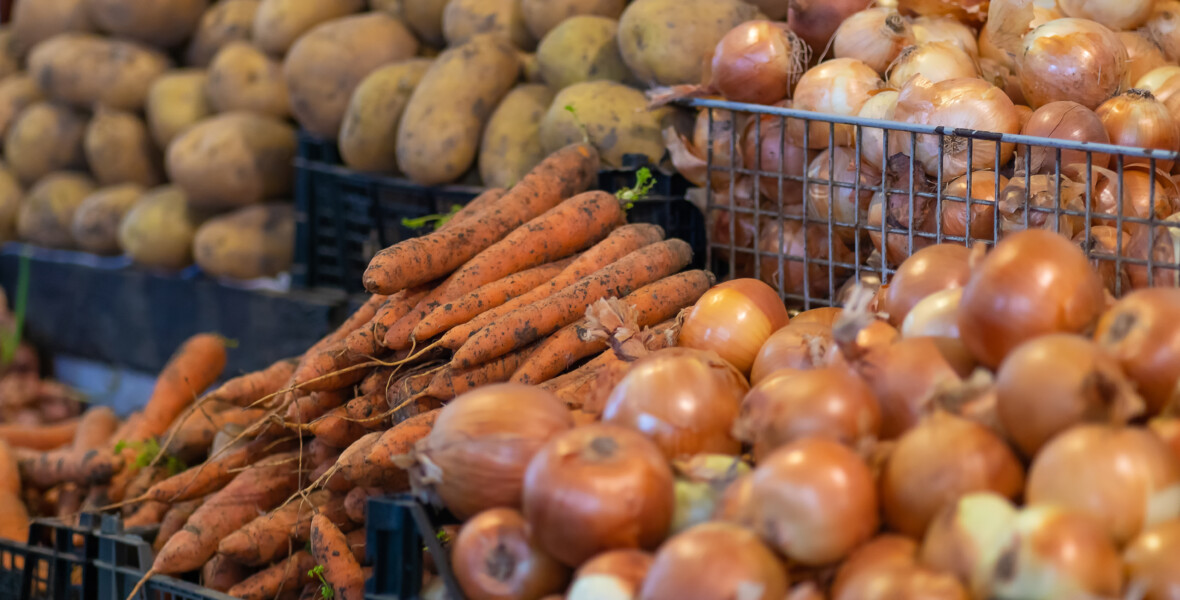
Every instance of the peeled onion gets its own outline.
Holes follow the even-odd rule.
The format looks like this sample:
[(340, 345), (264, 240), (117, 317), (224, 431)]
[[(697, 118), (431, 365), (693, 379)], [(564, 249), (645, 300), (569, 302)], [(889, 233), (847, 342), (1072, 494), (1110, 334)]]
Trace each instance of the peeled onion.
[(1115, 30), (1131, 30), (1143, 25), (1151, 14), (1154, 0), (1058, 0), (1057, 5), (1065, 16), (1091, 20), (1105, 25)]
[[(1162, 150), (1174, 153), (1180, 145), (1180, 122), (1171, 114), (1166, 106), (1147, 91), (1131, 89), (1102, 103), (1095, 111), (1102, 122), (1113, 144), (1141, 148)], [(1156, 160), (1140, 157), (1127, 157), (1122, 160), (1124, 165), (1155, 163), (1155, 168), (1169, 170), (1173, 164), (1172, 160)]]
[(1180, 290), (1172, 288), (1151, 288), (1132, 292), (1118, 302), (1101, 317), (1093, 338), (1109, 353), (1118, 360), (1124, 371), (1135, 383), (1139, 392), (1147, 402), (1149, 414), (1155, 414), (1170, 404), (1180, 381), (1180, 328), (1175, 327), (1180, 321)]
[[(793, 99), (795, 109), (841, 116), (855, 116), (872, 94), (884, 85), (876, 70), (859, 60), (848, 58), (835, 58), (821, 63), (804, 73), (795, 88)], [(854, 126), (837, 124), (832, 131), (833, 139), (829, 139), (830, 122), (812, 121), (809, 125), (798, 119), (792, 119), (788, 124), (788, 131), (795, 145), (812, 149), (823, 149), (835, 146), (848, 146), (854, 143)]]
[(653, 556), (649, 553), (637, 550), (616, 550), (603, 553), (584, 563), (578, 570), (566, 596), (566, 600), (631, 600), (638, 597), (639, 590), (653, 561)]
[(836, 31), (832, 41), (832, 50), (834, 58), (850, 58), (859, 60), (883, 75), (903, 49), (917, 42), (913, 31), (908, 21), (894, 9), (883, 7), (871, 7), (855, 13), (844, 20)]
[(1144, 587), (1145, 595), (1143, 600), (1169, 600), (1175, 596), (1175, 592), (1180, 586), (1180, 520), (1173, 519), (1156, 525), (1146, 529), (1125, 548), (1122, 556), (1129, 580)]
[(744, 600), (782, 600), (786, 595), (789, 582), (787, 572), (778, 558), (749, 529), (729, 523), (713, 522), (699, 525), (675, 536), (662, 546), (656, 554), (638, 597), (642, 600), (683, 600), (689, 598), (740, 598)]
[[(945, 235), (964, 238), (964, 241), (994, 241), (996, 224), (995, 208), (996, 194), (1008, 185), (1009, 180), (1002, 175), (998, 175), (999, 181), (997, 186), (997, 175), (992, 171), (975, 171), (952, 180), (943, 191), (942, 208), (942, 230)], [(970, 198), (968, 202), (968, 179), (970, 179)], [(967, 208), (970, 203), (970, 216)]]
[(1120, 39), (1106, 26), (1090, 20), (1075, 18), (1063, 18), (1051, 21), (1036, 28), (1025, 36), (1019, 69), (1021, 86), (1025, 100), (1034, 109), (1054, 101), (1071, 100), (1093, 109), (1117, 92), (1126, 70), (1127, 52)]
[(1122, 590), (1122, 567), (1117, 549), (1105, 531), (1084, 515), (1058, 506), (1034, 506), (1022, 509), (1015, 519), (1011, 542), (1000, 557), (992, 584), (992, 597), (1007, 598), (1074, 598), (1117, 597)]
[(718, 43), (712, 58), (711, 85), (726, 98), (733, 101), (762, 104), (771, 104), (788, 97), (794, 83), (806, 68), (809, 52), (803, 42), (786, 24), (763, 20), (756, 20), (743, 23), (729, 31)]
[[(1041, 137), (1070, 141), (1107, 144), (1112, 143), (1100, 117), (1092, 110), (1076, 102), (1063, 100), (1048, 103), (1036, 109), (1021, 131), (1022, 135)], [(1025, 158), (1029, 174), (1055, 174), (1057, 169), (1057, 150), (1042, 146), (1020, 147), (1021, 156)], [(1087, 152), (1078, 150), (1060, 150), (1061, 173), (1069, 178), (1084, 179), (1087, 167)], [(1109, 165), (1111, 158), (1110, 154), (1089, 152), (1091, 166), (1104, 168)]]
[(975, 59), (958, 45), (951, 42), (937, 41), (908, 47), (899, 54), (891, 66), (887, 81), (891, 87), (900, 88), (915, 75), (919, 75), (934, 83), (960, 78), (974, 78), (979, 74), (975, 64)]
[(970, 276), (969, 260), (971, 251), (965, 246), (947, 243), (934, 245), (920, 250), (903, 262), (891, 280), (886, 292), (882, 310), (888, 315), (890, 323), (896, 326), (902, 324), (911, 310), (918, 302), (934, 293), (944, 290), (958, 288), (966, 284)]
[(716, 285), (705, 293), (689, 311), (682, 324), (679, 340), (681, 346), (715, 352), (743, 373), (748, 373), (760, 348), (773, 333), (787, 324), (789, 316), (783, 303), (777, 292), (764, 282), (753, 279), (737, 279)]
[(754, 361), (751, 372), (750, 383), (756, 385), (781, 370), (799, 370), (822, 366), (829, 348), (833, 346), (830, 326), (815, 322), (805, 322), (797, 323), (793, 322), (775, 332), (763, 345)]
[(517, 510), (508, 508), (497, 508), (481, 512), (463, 525), (455, 539), (450, 558), (456, 577), (466, 597), (475, 600), (531, 599), (562, 591), (569, 579), (568, 569), (539, 547), (530, 536), (527, 522)]
[(973, 57), (979, 57), (979, 50), (976, 37), (972, 29), (961, 22), (949, 17), (941, 17), (919, 16), (911, 22), (914, 37), (918, 43), (934, 42), (938, 41), (954, 43)]
[(523, 499), (523, 511), (535, 538), (543, 548), (564, 564), (575, 567), (603, 551), (618, 549), (653, 549), (662, 542), (671, 524), (674, 503), (673, 476), (666, 459), (655, 444), (637, 432), (609, 424), (592, 424), (561, 433), (535, 455), (526, 472)]
[(1137, 81), (1145, 75), (1156, 68), (1168, 65), (1168, 60), (1159, 45), (1144, 33), (1136, 31), (1120, 31), (1115, 33), (1123, 43), (1128, 55), (1127, 69), (1122, 86), (1123, 89), (1134, 88)]

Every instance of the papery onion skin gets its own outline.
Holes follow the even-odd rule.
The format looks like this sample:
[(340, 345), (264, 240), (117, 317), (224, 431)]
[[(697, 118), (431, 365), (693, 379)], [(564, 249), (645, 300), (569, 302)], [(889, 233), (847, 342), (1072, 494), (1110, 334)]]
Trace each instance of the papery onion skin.
[(1124, 549), (1123, 558), (1129, 581), (1136, 582), (1146, 587), (1144, 600), (1172, 600), (1180, 586), (1180, 520), (1173, 519), (1147, 528)]
[(679, 340), (680, 346), (716, 352), (743, 373), (748, 374), (761, 347), (772, 334), (787, 324), (789, 316), (784, 304), (775, 289), (761, 281), (753, 279), (736, 279), (713, 286), (690, 309), (682, 324)]
[(1144, 33), (1137, 31), (1119, 31), (1115, 33), (1123, 43), (1128, 55), (1127, 69), (1122, 88), (1127, 89), (1134, 88), (1137, 81), (1145, 75), (1156, 68), (1168, 65), (1168, 60), (1160, 46)]
[(463, 525), (455, 539), (450, 559), (457, 579), (466, 597), (472, 600), (487, 600), (530, 599), (561, 591), (569, 580), (569, 570), (539, 547), (530, 537), (527, 522), (516, 509), (497, 508), (481, 512)]
[(1180, 70), (1180, 66), (1169, 64), (1154, 69), (1142, 75), (1139, 79), (1135, 81), (1133, 87), (1151, 92), (1158, 100), (1166, 104), (1180, 89)]
[[(995, 183), (998, 177), (994, 171), (976, 171), (952, 180), (943, 191), (942, 208), (942, 229), (945, 236), (962, 237), (966, 241), (994, 241), (996, 225), (995, 206), (997, 191), (1005, 188), (1010, 180), (999, 174), (999, 184)], [(967, 210), (968, 198), (968, 179), (970, 179), (970, 235), (968, 238), (968, 214)]]
[(914, 306), (924, 298), (936, 292), (961, 287), (966, 284), (970, 276), (969, 262), (970, 250), (964, 246), (949, 243), (935, 245), (920, 250), (901, 264), (890, 282), (882, 309), (889, 317), (889, 322), (896, 326), (900, 325)]
[(1028, 339), (1055, 332), (1082, 332), (1095, 323), (1105, 307), (1105, 294), (1100, 278), (1090, 267), (1084, 253), (1069, 240), (1049, 231), (1035, 229), (1014, 233), (1000, 242), (976, 267), (965, 287), (960, 306), (959, 327), (962, 340), (975, 357), (986, 366), (996, 369), (1011, 350)]
[[(698, 112), (691, 141), (682, 136), (672, 127), (665, 129), (663, 135), (673, 165), (680, 174), (697, 186), (704, 187), (709, 180), (718, 193), (728, 189), (735, 169), (744, 167), (740, 146), (733, 143), (741, 138), (737, 131), (741, 120), (731, 111), (716, 109), (703, 109)], [(714, 170), (709, 171), (709, 147), (712, 143), (712, 165)]]
[(808, 49), (786, 24), (763, 20), (744, 22), (728, 32), (718, 43), (712, 59), (711, 84), (727, 99), (738, 102), (771, 104), (786, 98), (808, 62)]
[(1146, 527), (1180, 516), (1180, 467), (1166, 445), (1154, 435), (1144, 429), (1101, 425), (1078, 425), (1051, 439), (1035, 458), (1029, 471), (1026, 499), (1029, 504), (1055, 504), (1080, 511), (1097, 520), (1119, 544), (1126, 543)]
[(714, 520), (742, 524), (748, 524), (752, 514), (752, 495), (753, 473), (748, 473), (738, 477), (728, 486), (715, 507)]
[(1023, 468), (1004, 440), (982, 425), (944, 412), (936, 412), (900, 438), (888, 460), (881, 481), (881, 499), (886, 522), (894, 531), (919, 539), (939, 511), (968, 493), (990, 491), (1011, 498), (1017, 498), (1024, 486)]
[(1117, 597), (1122, 590), (1122, 567), (1117, 549), (1105, 531), (1084, 514), (1054, 506), (1033, 506), (1020, 511), (1014, 524), (1013, 541), (999, 558), (991, 593), (998, 598), (1056, 598)]
[(467, 518), (490, 508), (519, 506), (525, 470), (533, 457), (551, 438), (573, 427), (573, 419), (568, 409), (555, 395), (536, 387), (520, 384), (495, 384), (468, 392), (451, 401), (441, 412), (430, 434), (419, 443), (417, 453), (441, 470), (440, 480), (433, 487), (449, 510), (460, 518)]
[[(1134, 165), (1123, 170), (1121, 188), (1118, 173), (1110, 170), (1096, 171), (1092, 177), (1094, 184), (1092, 198), (1093, 206), (1091, 219), (1094, 224), (1118, 227), (1119, 223), (1115, 216), (1121, 214), (1125, 217), (1149, 218), (1164, 219), (1173, 213), (1180, 198), (1180, 189), (1162, 170), (1153, 174), (1146, 165)], [(1150, 230), (1149, 225), (1124, 222), (1121, 227), (1128, 233)], [(1127, 242), (1124, 238), (1124, 249)]]
[[(1036, 110), (1022, 129), (1021, 134), (1070, 141), (1106, 144), (1112, 143), (1100, 117), (1092, 110), (1076, 102), (1064, 100), (1047, 103)], [(1030, 152), (1027, 147), (1020, 147), (1021, 154), (1027, 158), (1030, 173), (1055, 173), (1057, 168), (1057, 150), (1035, 145)], [(1075, 150), (1060, 150), (1061, 174), (1077, 179), (1083, 178), (1087, 167), (1087, 152)], [(1111, 155), (1103, 153), (1090, 153), (1090, 166), (1105, 168), (1110, 164)]]
[(832, 583), (832, 599), (843, 598), (848, 588), (857, 584), (856, 580), (870, 572), (909, 566), (915, 564), (918, 545), (912, 538), (894, 534), (882, 534), (861, 546), (842, 563)]
[[(885, 84), (873, 68), (861, 61), (849, 58), (837, 58), (823, 62), (804, 73), (795, 88), (793, 99), (795, 109), (844, 116), (855, 116), (872, 94)], [(829, 123), (814, 121), (807, 126), (802, 120), (792, 119), (788, 122), (788, 131), (793, 143), (797, 146), (813, 149), (823, 149), (832, 146), (850, 146), (854, 139), (854, 126), (837, 124), (829, 136)], [(807, 132), (806, 140), (803, 132)]]
[(1057, 7), (1068, 17), (1072, 17), (1091, 20), (1105, 25), (1114, 30), (1132, 30), (1144, 24), (1151, 14), (1154, 0), (1057, 0)]
[(857, 12), (843, 21), (833, 36), (832, 45), (833, 56), (837, 58), (852, 58), (862, 61), (879, 73), (884, 74), (890, 65), (902, 50), (916, 42), (911, 26), (896, 10), (884, 7), (873, 7)]
[(798, 370), (822, 366), (827, 352), (833, 345), (830, 326), (808, 321), (797, 323), (793, 321), (774, 333), (763, 345), (754, 361), (751, 371), (750, 384), (755, 385), (783, 369)]
[(1180, 3), (1175, 0), (1155, 0), (1152, 13), (1143, 27), (1145, 33), (1159, 45), (1168, 59), (1173, 62), (1180, 60)]
[(1127, 52), (1120, 39), (1106, 26), (1086, 19), (1062, 18), (1043, 24), (1025, 36), (1020, 67), (1021, 88), (1026, 102), (1035, 109), (1052, 101), (1071, 100), (1093, 109), (1115, 93), (1123, 79), (1126, 68)]
[(958, 45), (950, 42), (937, 41), (911, 46), (901, 52), (891, 66), (887, 81), (891, 87), (900, 88), (913, 76), (919, 75), (934, 83), (960, 78), (974, 78), (979, 74), (975, 64), (975, 59)]
[(822, 324), (829, 327), (833, 326), (836, 321), (842, 313), (844, 309), (837, 307), (820, 307), (800, 312), (790, 320), (790, 324), (799, 324), (811, 322)]
[(923, 539), (919, 555), (923, 564), (936, 570), (954, 575), (969, 589), (972, 598), (990, 598), (993, 577), (1003, 550), (1010, 546), (1018, 512), (1009, 500), (993, 492), (976, 492), (964, 496), (954, 503), (947, 505), (933, 520)]
[(653, 549), (663, 541), (671, 524), (674, 504), (673, 475), (666, 459), (655, 444), (637, 432), (609, 424), (596, 424), (579, 427), (557, 436), (538, 453), (530, 464), (525, 477), (523, 512), (540, 546), (566, 565), (577, 566), (601, 552), (616, 549)]
[(747, 529), (730, 523), (715, 522), (701, 524), (673, 537), (659, 549), (638, 596), (642, 600), (683, 600), (691, 598), (741, 598), (745, 600), (780, 600), (786, 596), (789, 581), (786, 571), (778, 557)]
[(1104, 314), (1097, 327), (1094, 338), (1102, 347), (1119, 361), (1127, 375), (1137, 384), (1137, 388), (1148, 404), (1149, 414), (1156, 414), (1170, 402), (1180, 380), (1180, 328), (1175, 327), (1180, 321), (1180, 290), (1168, 288), (1152, 288), (1132, 292), (1116, 303), (1112, 309)]
[(820, 438), (805, 438), (779, 448), (758, 465), (753, 475), (751, 498), (752, 523), (763, 539), (788, 558), (804, 565), (820, 566), (840, 560), (875, 533), (879, 524), (877, 494), (870, 469), (854, 451), (836, 442)]
[[(898, 330), (885, 321), (878, 319), (874, 319), (857, 331), (852, 343), (855, 347), (855, 354), (861, 355), (875, 351), (893, 344), (901, 337)], [(845, 368), (849, 365), (843, 348), (838, 344), (833, 344), (829, 349), (824, 361), (826, 365)]]
[(940, 17), (920, 16), (912, 20), (911, 25), (917, 42), (921, 43), (937, 41), (953, 42), (973, 57), (979, 57), (979, 50), (976, 37), (972, 29), (961, 22), (949, 17)]
[[(1095, 111), (1102, 121), (1113, 144), (1140, 148), (1155, 149), (1173, 152), (1180, 146), (1180, 123), (1173, 116), (1165, 105), (1157, 100), (1149, 91), (1131, 89), (1104, 102)], [(1142, 157), (1125, 157), (1123, 165), (1149, 164), (1150, 159)], [(1167, 170), (1171, 169), (1173, 160), (1154, 160), (1156, 168)]]
[(1167, 445), (1172, 451), (1174, 457), (1180, 462), (1180, 418), (1172, 417), (1158, 417), (1151, 419), (1148, 423), (1148, 428)]
[(1018, 175), (1010, 179), (1007, 187), (1002, 190), (997, 206), (1000, 219), (1000, 227), (1002, 238), (1029, 229), (1042, 229), (1056, 232), (1069, 239), (1085, 229), (1085, 217), (1079, 214), (1085, 212), (1086, 186), (1070, 179), (1064, 175), (1058, 176), (1054, 174), (1035, 174), (1028, 177)]
[(566, 600), (629, 600), (636, 597), (654, 559), (651, 554), (637, 550), (614, 550), (600, 554), (583, 564), (576, 573), (572, 584), (566, 596)]
[[(836, 223), (832, 228), (847, 244), (854, 244), (858, 234), (855, 223), (864, 223), (868, 205), (874, 194), (871, 188), (880, 184), (881, 173), (869, 165), (857, 160), (857, 151), (848, 147), (834, 147), (817, 154), (808, 167), (807, 174), (810, 179), (805, 190), (805, 205), (808, 214), (813, 220)], [(859, 190), (854, 186), (858, 181), (860, 186)]]
[(901, 153), (896, 153), (888, 159), (883, 185), (886, 191), (874, 192), (868, 208), (867, 227), (870, 239), (878, 253), (883, 256), (883, 265), (896, 265), (908, 258), (914, 252), (933, 244), (932, 237), (910, 235), (917, 232), (936, 233), (937, 219), (936, 201), (930, 194), (934, 191), (920, 163)]
[(1116, 362), (1089, 338), (1071, 334), (1052, 334), (1029, 340), (1012, 351), (1000, 366), (996, 379), (997, 415), (1008, 436), (1026, 457), (1033, 457), (1054, 436), (1080, 423), (1126, 420), (1142, 409), (1142, 403)]

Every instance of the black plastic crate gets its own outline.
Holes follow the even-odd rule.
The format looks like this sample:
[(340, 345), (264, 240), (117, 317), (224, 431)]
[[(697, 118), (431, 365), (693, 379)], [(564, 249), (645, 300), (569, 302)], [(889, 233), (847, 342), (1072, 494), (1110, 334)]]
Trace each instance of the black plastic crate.
[[(150, 570), (153, 559), (153, 554), (150, 544), (142, 537), (124, 531), (119, 516), (103, 515), (94, 536), (97, 541), (97, 555), (93, 561), (97, 583), (95, 600), (127, 600), (146, 572)], [(136, 600), (233, 600), (232, 596), (202, 587), (199, 583), (164, 575), (156, 575), (147, 580), (135, 595)]]
[(463, 600), (463, 595), (437, 533), (442, 526), (459, 523), (448, 513), (428, 508), (409, 494), (391, 497), (370, 499), (367, 508), (366, 552), (373, 565), (373, 577), (366, 582), (366, 600), (421, 600), (424, 569), (424, 552), (430, 552), (438, 574), (451, 600)]
[(25, 544), (0, 539), (0, 598), (7, 600), (95, 600), (96, 571), (92, 562), (97, 552), (96, 542), (87, 519), (77, 526), (68, 525), (56, 520), (36, 519), (30, 525), (29, 542)]

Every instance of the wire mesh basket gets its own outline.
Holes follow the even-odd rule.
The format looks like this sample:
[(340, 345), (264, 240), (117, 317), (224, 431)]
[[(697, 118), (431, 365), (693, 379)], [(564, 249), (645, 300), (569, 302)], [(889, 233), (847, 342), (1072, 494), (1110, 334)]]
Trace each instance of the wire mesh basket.
[(695, 98), (684, 103), (700, 110), (697, 131), (707, 133), (701, 174), (709, 234), (709, 265), (723, 277), (759, 277), (776, 288), (788, 303), (803, 309), (834, 304), (846, 283), (874, 277), (886, 284), (901, 262), (916, 251), (933, 244), (990, 245), (1012, 232), (1030, 228), (1052, 229), (1074, 240), (1086, 253), (1115, 297), (1141, 287), (1179, 285), (1180, 273), (1180, 179), (1180, 155), (1174, 152), (821, 114), (785, 108)]

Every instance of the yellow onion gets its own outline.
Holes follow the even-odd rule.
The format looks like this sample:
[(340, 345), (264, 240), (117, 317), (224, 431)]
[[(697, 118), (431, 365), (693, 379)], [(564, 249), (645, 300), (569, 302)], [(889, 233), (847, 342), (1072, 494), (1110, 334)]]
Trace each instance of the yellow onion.
[(831, 326), (813, 322), (796, 322), (792, 320), (788, 325), (778, 330), (766, 340), (755, 359), (751, 370), (750, 383), (754, 385), (782, 370), (800, 370), (822, 366), (825, 362), (825, 356), (833, 345)]
[(929, 42), (950, 42), (958, 46), (973, 57), (979, 57), (979, 50), (976, 36), (971, 28), (961, 22), (949, 17), (929, 16), (920, 16), (912, 20), (911, 25), (915, 39), (919, 44)]
[(1036, 28), (1025, 36), (1019, 68), (1021, 87), (1025, 100), (1034, 109), (1053, 101), (1071, 100), (1093, 109), (1115, 93), (1124, 77), (1127, 60), (1127, 52), (1120, 39), (1106, 26), (1086, 19), (1063, 18), (1051, 21)]
[(833, 583), (831, 594), (832, 600), (890, 600), (896, 598), (920, 598), (926, 600), (969, 600), (962, 585), (951, 575), (934, 571), (917, 564), (917, 544), (908, 538), (892, 535), (882, 535), (863, 545), (841, 566)]
[(1102, 347), (1119, 361), (1124, 371), (1136, 384), (1139, 392), (1147, 402), (1150, 414), (1156, 414), (1170, 403), (1180, 381), (1180, 331), (1174, 325), (1180, 321), (1180, 289), (1153, 288), (1134, 291), (1117, 302), (1099, 321), (1094, 337)]
[(1065, 16), (1091, 20), (1105, 25), (1115, 30), (1133, 30), (1144, 24), (1152, 12), (1154, 0), (1058, 0), (1057, 5)]
[(925, 16), (947, 16), (964, 23), (971, 25), (978, 25), (986, 20), (988, 13), (988, 0), (899, 0), (898, 4), (899, 10), (906, 14)]
[(882, 308), (893, 325), (901, 325), (911, 310), (918, 302), (934, 293), (949, 289), (960, 288), (966, 283), (970, 275), (969, 263), (970, 251), (964, 246), (946, 243), (934, 245), (919, 251), (902, 263), (893, 277), (887, 290)]
[[(1123, 265), (1129, 289), (1139, 289), (1158, 286), (1176, 287), (1180, 282), (1180, 273), (1172, 267), (1180, 263), (1180, 254), (1177, 247), (1180, 243), (1170, 227), (1138, 225), (1124, 236), (1124, 256), (1129, 259), (1143, 262), (1134, 264), (1129, 262)], [(1174, 215), (1165, 221), (1171, 222), (1180, 217)]]
[[(1042, 106), (1034, 112), (1020, 132), (1025, 135), (1070, 141), (1107, 144), (1112, 142), (1101, 119), (1093, 110), (1072, 101), (1055, 101)], [(1058, 166), (1057, 150), (1044, 146), (1022, 147), (1018, 149), (1027, 166), (1027, 172), (1035, 174), (1055, 174)], [(1076, 150), (1060, 150), (1061, 174), (1073, 179), (1084, 180), (1087, 164), (1087, 152)], [(1109, 165), (1111, 158), (1110, 154), (1090, 152), (1090, 164), (1095, 167), (1104, 168)]]
[(912, 254), (934, 243), (933, 236), (911, 236), (911, 232), (935, 233), (937, 226), (937, 214), (934, 206), (936, 200), (928, 195), (933, 189), (919, 163), (900, 153), (892, 156), (888, 161), (884, 181), (884, 188), (889, 191), (874, 193), (868, 208), (867, 227), (870, 239), (886, 265), (900, 264)]
[(1085, 216), (1063, 214), (1062, 209), (1077, 212), (1084, 212), (1085, 186), (1075, 182), (1064, 175), (1058, 177), (1053, 174), (1041, 174), (1028, 177), (1020, 176), (1013, 177), (1002, 191), (998, 204), (1001, 234), (1005, 236), (1028, 229), (1042, 229), (1057, 232), (1069, 239), (1085, 230)]
[(958, 578), (969, 590), (972, 598), (990, 598), (993, 577), (1006, 550), (1010, 548), (1018, 514), (1017, 510), (1008, 499), (992, 492), (976, 492), (965, 495), (942, 509), (932, 522), (923, 539), (919, 555), (922, 563), (934, 570), (951, 574)]
[[(1088, 240), (1086, 231), (1080, 232), (1074, 236), (1074, 242), (1080, 246), (1091, 259), (1091, 264), (1102, 280), (1105, 288), (1113, 294), (1120, 294), (1131, 287), (1125, 266), (1120, 268), (1116, 260), (1117, 256), (1126, 253), (1119, 250), (1120, 240), (1120, 230), (1111, 226), (1098, 225), (1090, 227)], [(1122, 247), (1127, 249), (1130, 235), (1123, 233)]]
[[(804, 73), (796, 86), (793, 97), (794, 108), (830, 115), (855, 116), (870, 96), (884, 85), (877, 71), (860, 60), (848, 58), (837, 58), (823, 62)], [(812, 121), (809, 125), (798, 119), (792, 119), (788, 124), (788, 132), (794, 145), (814, 149), (822, 149), (834, 146), (848, 146), (853, 144), (853, 125), (836, 124), (832, 132), (833, 139), (829, 139), (829, 122)]]
[(1180, 588), (1180, 520), (1174, 519), (1156, 525), (1145, 530), (1126, 547), (1122, 556), (1129, 581), (1143, 586), (1145, 594), (1142, 600), (1169, 600), (1174, 597), (1176, 589)]
[(1156, 0), (1152, 9), (1152, 13), (1144, 24), (1143, 29), (1147, 36), (1159, 45), (1168, 59), (1173, 62), (1180, 60), (1180, 3), (1175, 0)]
[(463, 525), (455, 539), (450, 559), (457, 579), (466, 597), (475, 600), (499, 600), (507, 598), (537, 598), (546, 594), (563, 590), (569, 579), (568, 569), (539, 547), (530, 536), (527, 522), (516, 509), (497, 508), (481, 512)]
[[(792, 144), (789, 137), (785, 137), (783, 133), (785, 118), (773, 115), (762, 115), (755, 119), (749, 119), (741, 136), (742, 152), (747, 168), (759, 171), (757, 179), (760, 193), (769, 201), (772, 209), (781, 206), (796, 206), (802, 203), (802, 182), (790, 179), (791, 176), (802, 177), (807, 166), (806, 151)], [(788, 100), (775, 104), (781, 107), (790, 108), (792, 103)]]
[(743, 373), (748, 374), (761, 347), (774, 332), (787, 325), (790, 316), (777, 292), (764, 282), (753, 279), (736, 279), (713, 286), (689, 310), (682, 323), (679, 339), (680, 346), (715, 352)]
[(1122, 590), (1122, 567), (1117, 549), (1105, 531), (1084, 514), (1057, 506), (1031, 506), (1020, 511), (1013, 525), (1012, 540), (1001, 557), (993, 578), (990, 597), (1007, 598), (1074, 598), (1117, 597)]
[(600, 554), (584, 564), (579, 568), (564, 600), (631, 600), (637, 597), (641, 585), (653, 561), (652, 554), (637, 550), (615, 550)]
[(1156, 99), (1172, 109), (1171, 101), (1180, 91), (1180, 66), (1168, 64), (1154, 69), (1144, 74), (1134, 82), (1133, 88), (1144, 90), (1152, 93)]
[(838, 285), (853, 273), (850, 267), (832, 265), (829, 271), (829, 263), (855, 263), (855, 255), (839, 235), (830, 236), (827, 226), (811, 222), (805, 229), (801, 221), (782, 219), (768, 219), (760, 230), (759, 249), (762, 253), (759, 278), (785, 294), (823, 298), (832, 298)]
[(958, 309), (962, 294), (962, 288), (953, 288), (939, 291), (927, 296), (915, 304), (902, 323), (900, 330), (903, 337), (922, 337), (926, 336), (944, 338), (958, 342)]
[(1115, 33), (1123, 43), (1128, 55), (1127, 70), (1121, 87), (1125, 89), (1136, 88), (1135, 83), (1152, 71), (1160, 67), (1168, 66), (1169, 62), (1159, 45), (1146, 34), (1138, 31), (1120, 31)]
[(786, 24), (763, 20), (744, 22), (731, 30), (718, 42), (712, 58), (710, 85), (730, 101), (764, 104), (772, 104), (787, 97), (796, 81), (806, 67), (809, 55), (807, 46)]
[[(681, 175), (697, 186), (705, 187), (707, 181), (711, 181), (714, 189), (728, 189), (734, 169), (744, 166), (739, 145), (735, 144), (741, 129), (741, 120), (731, 111), (715, 109), (702, 109), (697, 114), (692, 140), (684, 138), (673, 128), (666, 129), (663, 134), (673, 165)], [(709, 173), (707, 167), (708, 155), (710, 143), (712, 147), (713, 172)]]
[[(1123, 170), (1122, 177), (1123, 188), (1119, 186), (1119, 174), (1114, 170), (1096, 169), (1093, 177), (1094, 185), (1092, 196), (1092, 222), (1097, 225), (1119, 226), (1118, 216), (1146, 219), (1153, 218), (1162, 220), (1175, 212), (1180, 200), (1180, 187), (1163, 171), (1152, 172), (1146, 165), (1134, 165)], [(1150, 228), (1147, 224), (1124, 222), (1121, 225), (1125, 232), (1132, 233)]]
[[(862, 158), (862, 162), (880, 171), (884, 164), (885, 141), (887, 137), (884, 129), (868, 127), (859, 127), (860, 132), (857, 145)], [(895, 90), (882, 90), (869, 98), (862, 106), (857, 116), (861, 118), (889, 121), (893, 120), (899, 93)], [(904, 149), (893, 148), (888, 151), (892, 155)]]
[(916, 42), (914, 34), (909, 22), (894, 9), (883, 7), (872, 7), (858, 12), (848, 17), (836, 31), (832, 41), (832, 50), (834, 58), (850, 58), (859, 60), (883, 75), (902, 50)]
[(689, 458), (673, 460), (673, 466), (677, 476), (675, 485), (676, 503), (671, 530), (673, 535), (696, 525), (713, 519), (719, 504), (730, 487), (737, 479), (751, 472), (753, 468), (740, 458), (732, 455), (712, 454), (698, 454)]
[(863, 0), (795, 0), (788, 3), (788, 23), (792, 31), (802, 37), (816, 56), (823, 54), (838, 27), (851, 15), (865, 8), (868, 3)]
[[(960, 237), (969, 242), (994, 240), (996, 226), (996, 196), (999, 191), (1005, 189), (1009, 183), (1008, 178), (991, 171), (975, 171), (952, 180), (942, 192), (942, 230), (945, 235), (953, 237)], [(968, 200), (968, 183), (970, 183), (970, 197)], [(970, 207), (970, 215), (968, 215), (968, 203)]]
[[(1118, 145), (1175, 152), (1180, 145), (1180, 121), (1174, 118), (1165, 105), (1157, 100), (1149, 91), (1131, 89), (1104, 102), (1095, 111), (1101, 120), (1112, 143)], [(1123, 165), (1148, 164), (1154, 161), (1156, 169), (1170, 170), (1173, 164), (1173, 160), (1155, 160), (1139, 157), (1128, 157), (1123, 160)]]
[(682, 600), (686, 598), (740, 598), (744, 600), (780, 600), (786, 597), (789, 581), (786, 569), (778, 558), (755, 534), (743, 527), (729, 523), (713, 522), (699, 525), (673, 537), (658, 550), (637, 598), (643, 600)]
[(975, 64), (975, 59), (958, 45), (951, 42), (936, 41), (908, 47), (900, 53), (890, 67), (887, 83), (892, 87), (900, 88), (913, 77), (919, 75), (933, 83), (962, 78), (975, 78), (979, 74)]
[[(841, 224), (832, 227), (845, 242), (853, 244), (858, 233), (855, 223), (864, 223), (868, 205), (873, 196), (872, 186), (878, 185), (881, 177), (879, 171), (858, 160), (856, 151), (848, 147), (832, 147), (818, 154), (810, 163), (807, 174), (809, 179), (805, 191), (807, 212), (811, 219)], [(834, 184), (847, 184), (849, 187)], [(858, 182), (860, 187), (854, 187)]]

